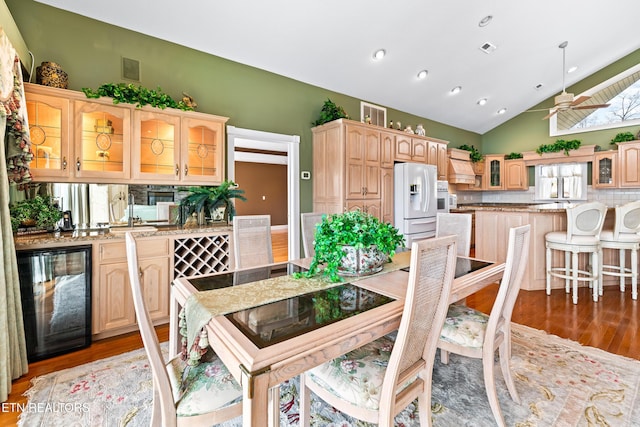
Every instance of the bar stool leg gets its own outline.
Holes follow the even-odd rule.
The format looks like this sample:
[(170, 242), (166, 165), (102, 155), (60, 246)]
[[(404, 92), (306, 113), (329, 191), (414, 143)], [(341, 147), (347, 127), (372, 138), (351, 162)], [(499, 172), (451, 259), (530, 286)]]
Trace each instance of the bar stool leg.
[[(569, 278), (572, 274), (572, 267), (574, 272), (578, 271), (574, 268), (578, 265), (577, 258), (577, 253), (574, 253), (575, 257), (576, 257), (575, 264), (572, 264), (572, 257), (571, 252), (565, 251), (565, 289), (566, 293), (570, 293), (570, 280)], [(574, 280), (574, 286), (575, 288), (577, 282)], [(577, 298), (577, 295), (574, 297)]]
[(551, 250), (547, 245), (546, 252), (546, 294), (549, 295), (551, 294), (551, 276), (550, 271), (551, 273)]
[(620, 277), (620, 292), (625, 292), (626, 260), (626, 253), (625, 249), (620, 249), (619, 251), (620, 261), (619, 259)]
[(631, 251), (631, 260), (632, 266), (631, 264), (632, 274), (632, 299), (637, 301), (638, 293), (637, 287), (638, 277), (638, 248), (634, 247)]
[(578, 253), (574, 251), (571, 255), (571, 263), (566, 265), (570, 265), (572, 270), (573, 284), (573, 304), (577, 304), (578, 300)]
[(591, 265), (592, 263), (591, 272), (591, 280), (593, 284), (593, 301), (596, 302), (598, 301), (599, 295), (602, 295), (599, 283), (600, 282), (599, 277), (599, 254), (596, 250), (596, 252), (591, 253)]

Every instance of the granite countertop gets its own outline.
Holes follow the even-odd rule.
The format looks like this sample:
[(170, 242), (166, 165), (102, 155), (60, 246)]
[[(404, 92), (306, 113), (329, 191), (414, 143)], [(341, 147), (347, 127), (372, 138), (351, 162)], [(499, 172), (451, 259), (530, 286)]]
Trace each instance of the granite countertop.
[[(109, 240), (124, 239), (125, 233), (111, 233), (108, 228), (103, 229), (96, 229), (78, 230), (63, 232), (55, 232), (19, 235), (14, 235), (14, 240), (16, 249), (24, 249), (30, 246), (51, 245), (59, 246), (68, 245), (72, 245), (89, 244), (93, 241), (100, 240)], [(233, 226), (225, 224), (223, 225), (214, 225), (191, 228), (184, 228), (180, 226), (157, 226), (155, 231), (135, 232), (135, 237), (163, 236), (170, 235), (179, 235), (211, 232), (211, 233), (231, 231)]]
[(484, 211), (513, 212), (553, 213), (560, 212), (565, 212), (567, 207), (577, 204), (575, 203), (563, 202), (553, 203), (533, 203), (529, 204), (523, 203), (484, 203), (462, 204), (458, 204), (457, 208), (450, 210), (453, 212)]

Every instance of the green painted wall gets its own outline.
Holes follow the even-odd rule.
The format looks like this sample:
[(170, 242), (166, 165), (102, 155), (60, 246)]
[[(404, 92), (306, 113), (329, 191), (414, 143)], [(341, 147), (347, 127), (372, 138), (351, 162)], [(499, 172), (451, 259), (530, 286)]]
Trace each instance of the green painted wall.
[[(311, 123), (316, 120), (323, 103), (328, 98), (344, 108), (352, 118), (359, 120), (360, 100), (197, 51), (60, 10), (29, 0), (5, 0), (8, 7), (28, 47), (34, 55), (36, 65), (44, 61), (58, 62), (69, 75), (69, 88), (77, 91), (84, 87), (97, 88), (100, 84), (126, 81), (121, 78), (121, 57), (139, 60), (141, 65), (141, 85), (148, 88), (160, 88), (175, 99), (181, 98), (182, 91), (190, 94), (198, 102), (198, 111), (229, 117), (228, 124), (238, 127), (301, 136), (300, 158), (300, 170), (312, 170)], [(481, 136), (476, 134), (388, 108), (388, 119), (415, 126), (422, 122), (430, 136), (450, 141), (453, 148), (466, 143), (480, 147)], [(312, 189), (310, 181), (300, 181), (301, 211), (310, 211), (312, 206)], [(188, 24), (183, 24), (188, 32)]]
[[(629, 131), (635, 134), (640, 130), (640, 125), (614, 129), (586, 132), (554, 137), (549, 137), (549, 121), (540, 119), (545, 115), (544, 111), (535, 113), (523, 113), (500, 126), (482, 135), (482, 150), (483, 154), (534, 151), (539, 145), (552, 143), (559, 139), (579, 139), (583, 145), (599, 145), (604, 149), (610, 149), (610, 141), (617, 133)], [(640, 63), (640, 49), (568, 88), (567, 91), (577, 95)], [(554, 100), (551, 98), (531, 108), (536, 109), (543, 108), (553, 105)]]

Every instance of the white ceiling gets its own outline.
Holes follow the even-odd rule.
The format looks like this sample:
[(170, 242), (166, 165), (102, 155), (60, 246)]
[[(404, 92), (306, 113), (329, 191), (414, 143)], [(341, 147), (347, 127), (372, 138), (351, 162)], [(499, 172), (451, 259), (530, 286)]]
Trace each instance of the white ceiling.
[[(567, 68), (576, 65), (578, 70), (566, 76), (567, 87), (639, 48), (638, 21), (640, 17), (640, 0), (442, 0), (347, 0), (310, 1), (306, 0), (112, 0), (108, 2), (79, 0), (36, 0), (72, 12), (179, 44), (370, 102), (482, 134), (562, 91), (562, 50), (557, 46), (566, 39)], [(371, 54), (381, 47), (388, 53), (382, 61), (374, 61)], [(485, 54), (480, 48), (486, 41), (498, 47), (492, 54)], [(489, 25), (480, 28), (479, 21), (488, 14), (494, 16)], [(423, 68), (430, 72), (425, 80), (417, 80), (417, 74)], [(464, 90), (454, 97), (448, 92), (459, 84)], [(488, 98), (485, 106), (476, 105), (479, 98)], [(507, 108), (506, 114), (498, 115), (497, 110)], [(544, 112), (530, 113), (544, 117)]]

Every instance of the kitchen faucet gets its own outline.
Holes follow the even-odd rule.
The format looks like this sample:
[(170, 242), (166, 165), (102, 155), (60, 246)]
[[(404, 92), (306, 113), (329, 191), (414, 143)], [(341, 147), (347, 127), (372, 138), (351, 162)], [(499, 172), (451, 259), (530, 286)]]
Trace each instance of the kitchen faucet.
[(128, 219), (128, 227), (133, 227), (134, 223), (133, 215), (134, 213), (134, 196), (131, 192), (128, 195), (128, 205), (129, 210)]

